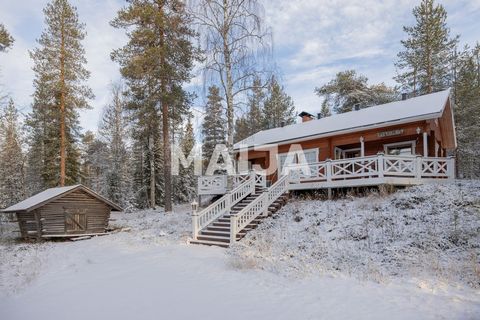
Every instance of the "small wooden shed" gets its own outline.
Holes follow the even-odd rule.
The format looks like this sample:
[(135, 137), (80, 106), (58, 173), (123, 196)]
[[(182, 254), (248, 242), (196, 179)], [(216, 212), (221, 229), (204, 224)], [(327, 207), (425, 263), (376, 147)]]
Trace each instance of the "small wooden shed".
[(111, 211), (122, 211), (122, 208), (88, 188), (82, 185), (76, 185), (64, 187), (50, 188), (1, 211), (3, 213), (15, 213), (19, 224), (21, 235), (24, 239), (36, 239), (60, 237), (64, 237), (69, 238), (79, 236), (104, 234), (107, 228)]

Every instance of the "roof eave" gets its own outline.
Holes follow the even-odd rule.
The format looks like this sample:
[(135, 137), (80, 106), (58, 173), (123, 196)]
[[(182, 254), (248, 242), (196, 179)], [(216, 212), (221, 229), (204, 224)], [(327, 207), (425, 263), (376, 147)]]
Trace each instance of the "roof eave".
[[(316, 139), (328, 137), (335, 135), (343, 134), (352, 133), (365, 130), (374, 129), (382, 126), (389, 125), (397, 125), (414, 122), (435, 119), (441, 116), (443, 112), (443, 108), (442, 111), (440, 111), (423, 115), (400, 119), (388, 121), (380, 122), (373, 124), (340, 130), (332, 131), (326, 133), (307, 135), (302, 137), (291, 139), (286, 140), (274, 141), (268, 143), (249, 146), (245, 146), (248, 150), (265, 147), (271, 145), (280, 145), (289, 144), (297, 142), (301, 142)], [(244, 148), (234, 148), (234, 152), (237, 152)]]

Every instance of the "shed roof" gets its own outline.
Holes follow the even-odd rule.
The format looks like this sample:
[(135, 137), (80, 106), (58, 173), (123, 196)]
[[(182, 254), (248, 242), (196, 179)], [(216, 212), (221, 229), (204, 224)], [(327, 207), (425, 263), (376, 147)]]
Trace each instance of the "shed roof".
[(238, 150), (241, 148), (284, 143), (312, 138), (335, 135), (344, 132), (351, 132), (363, 130), (375, 127), (381, 125), (385, 126), (437, 118), (441, 117), (443, 111), (450, 96), (450, 88), (443, 91), (394, 102), (345, 113), (332, 115), (332, 116), (272, 129), (261, 131), (235, 144), (234, 149)]
[(0, 211), (6, 213), (10, 212), (31, 211), (65, 195), (74, 191), (80, 189), (86, 192), (109, 206), (116, 211), (122, 211), (122, 208), (117, 205), (109, 200), (103, 197), (94, 191), (82, 185), (76, 185), (63, 187), (49, 188), (37, 194), (18, 203)]

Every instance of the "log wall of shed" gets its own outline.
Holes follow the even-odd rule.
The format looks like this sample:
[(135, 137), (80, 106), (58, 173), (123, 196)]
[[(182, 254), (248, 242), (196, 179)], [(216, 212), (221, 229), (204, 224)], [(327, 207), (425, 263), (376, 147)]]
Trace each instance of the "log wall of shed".
[[(36, 209), (30, 212), (17, 213), (21, 233), (23, 238), (38, 238), (47, 236), (104, 233), (108, 225), (111, 208), (101, 201), (82, 190), (75, 190)], [(85, 230), (67, 230), (67, 212), (71, 215), (80, 214), (85, 214), (86, 218), (86, 223)]]

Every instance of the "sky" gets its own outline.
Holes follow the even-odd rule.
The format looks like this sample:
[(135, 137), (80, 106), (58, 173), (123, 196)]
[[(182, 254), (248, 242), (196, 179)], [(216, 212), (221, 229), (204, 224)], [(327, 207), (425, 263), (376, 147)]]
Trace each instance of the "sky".
[[(397, 52), (401, 50), (400, 40), (405, 37), (402, 26), (415, 23), (411, 10), (419, 1), (405, 0), (263, 0), (265, 23), (271, 28), (273, 36), (273, 57), (286, 92), (293, 98), (297, 111), (309, 111), (314, 114), (320, 111), (321, 99), (314, 94), (314, 88), (328, 82), (339, 71), (354, 69), (368, 77), (371, 83), (385, 82), (390, 85), (394, 84), (392, 78), (395, 74), (394, 62)], [(115, 29), (108, 24), (126, 1), (118, 0), (70, 0), (78, 10), (80, 21), (86, 24), (87, 36), (83, 43), (86, 51), (87, 69), (92, 73), (88, 83), (96, 97), (91, 102), (92, 109), (81, 112), (80, 122), (84, 130), (96, 130), (104, 107), (109, 101), (111, 83), (120, 80), (118, 65), (110, 59), (110, 51), (124, 45), (128, 41), (123, 31)], [(0, 0), (0, 22), (4, 24), (15, 39), (14, 47), (0, 56), (0, 91), (9, 93), (23, 114), (28, 114), (32, 102), (33, 80), (32, 62), (28, 52), (37, 46), (36, 41), (44, 28), (42, 9), (48, 1), (44, 0)], [(444, 0), (439, 2), (444, 5), (448, 13), (448, 23), (452, 35), (461, 34), (461, 44), (473, 44), (480, 39), (480, 0)], [(195, 109), (203, 109), (204, 99), (201, 94), (194, 102)], [(195, 119), (197, 127), (202, 118), (199, 112)], [(190, 85), (191, 90), (197, 90), (199, 85)]]

